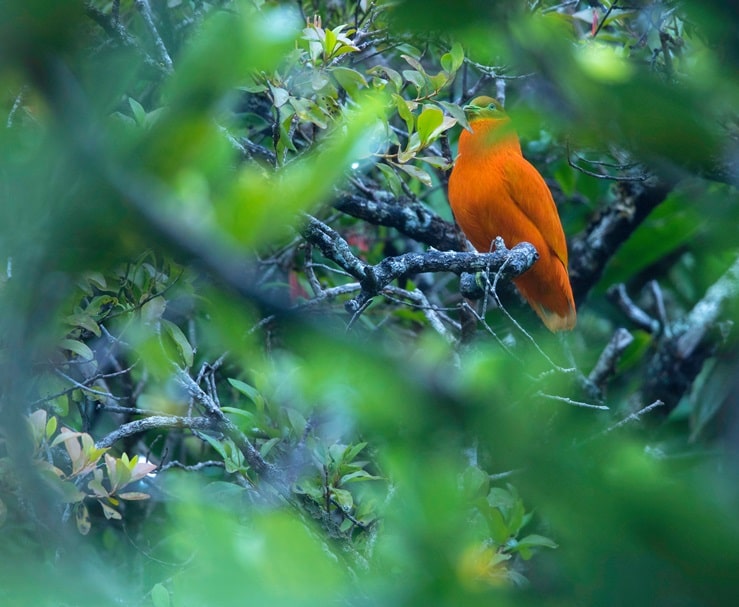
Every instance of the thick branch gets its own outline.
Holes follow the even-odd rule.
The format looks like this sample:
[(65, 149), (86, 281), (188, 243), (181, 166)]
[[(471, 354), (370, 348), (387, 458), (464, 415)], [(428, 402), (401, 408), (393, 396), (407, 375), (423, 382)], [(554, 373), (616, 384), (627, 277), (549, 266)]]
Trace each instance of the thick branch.
[(338, 197), (333, 204), (336, 209), (355, 217), (376, 225), (392, 227), (415, 240), (432, 246), (442, 251), (455, 250), (466, 250), (466, 242), (454, 225), (444, 220), (420, 203), (408, 201), (398, 201), (388, 195), (387, 199), (383, 200), (379, 198), (371, 199), (357, 195), (344, 194)]
[(669, 331), (664, 332), (648, 365), (646, 381), (643, 391), (647, 401), (661, 399), (666, 403), (665, 412), (672, 410), (692, 384), (707, 358), (713, 354), (721, 336), (718, 326), (718, 321), (729, 305), (735, 305), (739, 292), (739, 257), (721, 278), (708, 289), (704, 297), (693, 308), (685, 318), (673, 324)]
[(110, 447), (118, 441), (127, 437), (145, 432), (154, 429), (175, 428), (206, 431), (213, 431), (218, 429), (216, 423), (212, 420), (205, 417), (192, 417), (164, 416), (159, 415), (147, 417), (121, 425), (115, 430), (96, 442), (96, 448), (106, 448)]
[(358, 280), (361, 286), (361, 291), (358, 296), (345, 304), (350, 313), (356, 313), (374, 296), (396, 279), (423, 272), (451, 272), (459, 275), (484, 271), (500, 273), (502, 277), (516, 277), (532, 266), (537, 257), (536, 251), (530, 243), (520, 243), (509, 251), (500, 239), (496, 239), (496, 249), (491, 253), (479, 253), (430, 250), (424, 253), (409, 253), (387, 258), (373, 266), (355, 256), (350, 246), (339, 233), (313, 217), (308, 217), (308, 222), (302, 233), (308, 241), (321, 249), (322, 253)]
[(672, 189), (672, 185), (661, 181), (648, 184), (637, 182), (619, 182), (618, 187), (619, 200), (611, 205), (593, 221), (583, 235), (573, 240), (571, 244), (570, 267), (570, 277), (574, 295), (577, 303), (582, 303), (589, 291), (599, 280), (606, 264), (616, 251), (642, 222), (654, 208), (664, 201)]

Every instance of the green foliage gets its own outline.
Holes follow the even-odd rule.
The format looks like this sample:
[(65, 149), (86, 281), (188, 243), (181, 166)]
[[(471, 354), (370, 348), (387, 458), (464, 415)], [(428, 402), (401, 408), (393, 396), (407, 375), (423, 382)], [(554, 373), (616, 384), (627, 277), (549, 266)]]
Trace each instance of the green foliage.
[[(0, 5), (0, 102), (5, 118), (0, 143), (0, 409), (0, 603), (4, 605), (227, 605), (235, 604), (548, 605), (588, 604), (727, 605), (736, 599), (739, 537), (734, 461), (737, 309), (736, 66), (729, 16), (688, 3), (615, 4), (568, 3), (381, 1), (76, 2), (62, 10), (48, 3), (11, 0)], [(570, 244), (613, 242), (602, 267), (588, 271), (581, 248), (572, 255), (573, 277), (585, 282), (576, 331), (560, 340), (545, 334), (500, 278), (478, 274), (479, 288), (494, 280), (497, 291), (473, 303), (444, 272), (405, 274), (372, 295), (370, 305), (352, 308), (389, 258), (450, 242), (445, 188), (468, 98), (483, 93), (505, 98), (527, 156), (552, 186)], [(669, 195), (644, 214), (634, 199), (656, 182), (670, 184)], [(616, 328), (630, 326), (629, 344), (596, 375)], [(628, 316), (606, 301), (616, 282), (635, 299)], [(329, 245), (306, 237), (306, 212), (322, 222)], [(634, 218), (635, 226), (609, 232), (601, 217)], [(672, 395), (663, 376), (682, 386)]]

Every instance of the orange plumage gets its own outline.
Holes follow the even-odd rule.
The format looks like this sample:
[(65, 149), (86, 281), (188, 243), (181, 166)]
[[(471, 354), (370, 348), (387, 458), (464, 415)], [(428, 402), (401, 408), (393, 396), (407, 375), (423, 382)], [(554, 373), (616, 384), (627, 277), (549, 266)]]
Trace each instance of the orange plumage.
[(529, 270), (514, 280), (516, 287), (551, 331), (571, 330), (576, 324), (576, 310), (567, 270), (568, 256), (565, 238), (554, 200), (542, 176), (522, 155), (518, 137), (498, 102), (489, 97), (476, 97), (465, 109), (472, 132), (465, 130), (460, 136), (458, 154), (449, 182), (449, 201), (458, 225), (479, 252), (489, 252), (495, 237), (500, 236), (509, 248), (523, 241), (532, 243), (540, 257)]

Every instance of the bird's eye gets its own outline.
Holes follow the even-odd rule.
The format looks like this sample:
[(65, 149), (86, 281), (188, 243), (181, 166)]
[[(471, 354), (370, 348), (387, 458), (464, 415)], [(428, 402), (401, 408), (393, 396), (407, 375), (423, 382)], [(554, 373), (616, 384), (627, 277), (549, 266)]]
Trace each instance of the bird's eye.
[(493, 110), (497, 110), (498, 109), (498, 105), (494, 102), (490, 102), (492, 103), (488, 104), (487, 109)]

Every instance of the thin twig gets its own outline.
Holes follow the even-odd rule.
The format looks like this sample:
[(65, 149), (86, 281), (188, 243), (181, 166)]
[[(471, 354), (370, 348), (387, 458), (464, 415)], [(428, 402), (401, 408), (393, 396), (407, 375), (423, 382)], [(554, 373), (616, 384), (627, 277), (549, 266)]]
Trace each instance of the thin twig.
[(634, 337), (629, 331), (624, 328), (619, 328), (614, 333), (611, 339), (588, 376), (587, 381), (594, 386), (602, 393), (605, 385), (615, 372), (616, 366), (623, 353), (633, 341)]
[(645, 414), (659, 407), (664, 406), (664, 402), (660, 400), (657, 400), (649, 405), (631, 414), (619, 422), (605, 429), (600, 435), (605, 435), (623, 426), (632, 421), (635, 421)]
[(71, 383), (77, 388), (89, 393), (109, 398), (116, 401), (121, 400), (121, 397), (117, 397), (110, 393), (96, 390), (78, 381), (66, 374), (58, 368), (55, 368), (54, 371), (60, 376)]
[(543, 398), (560, 402), (579, 407), (600, 410), (611, 410), (607, 405), (598, 405), (581, 401), (577, 401), (569, 398), (556, 395), (553, 395), (538, 391), (536, 395)]
[(619, 307), (626, 317), (639, 327), (652, 334), (658, 334), (662, 326), (660, 322), (650, 316), (643, 310), (633, 302), (628, 293), (624, 284), (620, 283), (610, 287), (607, 292), (607, 297)]

